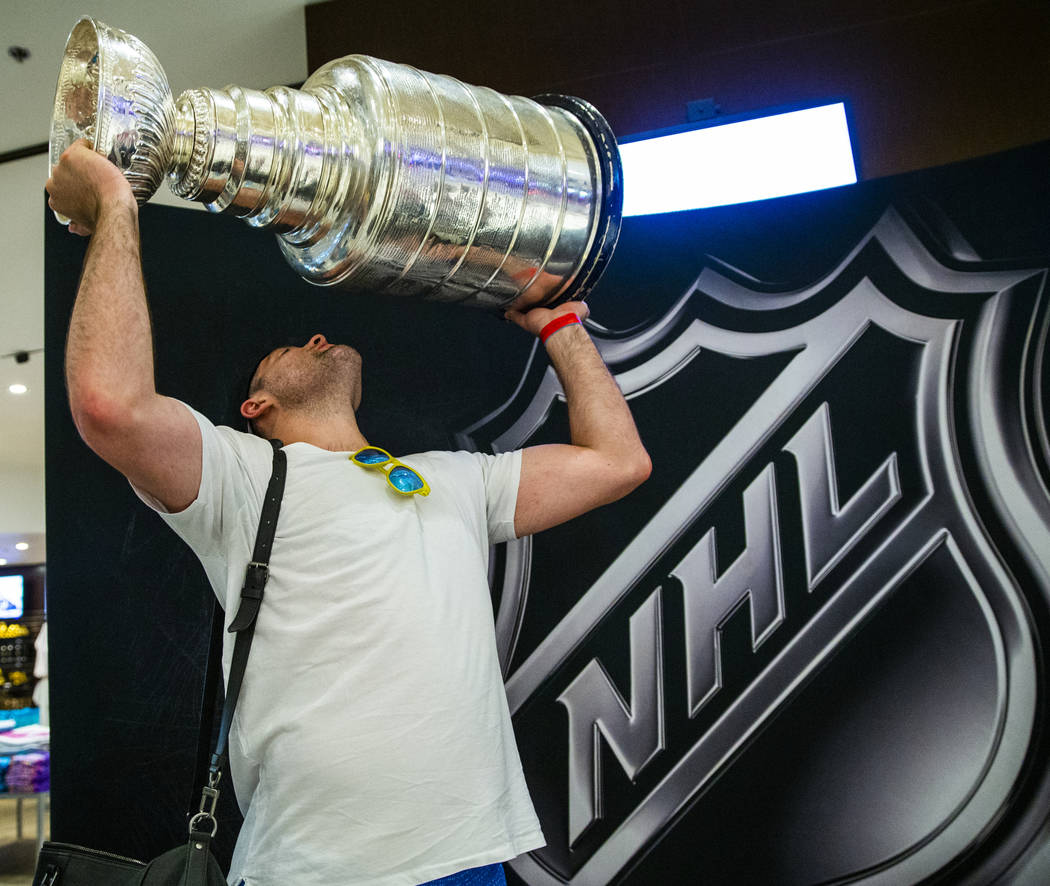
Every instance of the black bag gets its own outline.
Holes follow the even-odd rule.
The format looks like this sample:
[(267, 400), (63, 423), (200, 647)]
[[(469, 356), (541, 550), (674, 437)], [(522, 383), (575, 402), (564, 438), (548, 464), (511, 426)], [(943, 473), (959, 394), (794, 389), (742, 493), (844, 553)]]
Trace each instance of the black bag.
[(57, 842), (45, 842), (39, 858), (33, 886), (226, 886), (226, 878), (209, 850), (210, 836), (202, 840), (191, 839), (186, 845), (175, 848), (147, 863), (99, 851)]
[[(200, 807), (189, 821), (189, 841), (147, 862), (74, 845), (48, 841), (42, 845), (32, 886), (226, 886), (226, 879), (210, 850), (210, 843), (218, 828), (214, 814), (219, 794), (218, 785), (225, 760), (228, 736), (254, 632), (255, 622), (268, 576), (268, 563), (285, 483), (286, 457), (279, 441), (271, 440), (274, 450), (273, 470), (263, 504), (252, 560), (248, 565), (239, 608), (229, 631), (237, 634), (218, 737), (208, 770), (208, 784), (202, 788)], [(212, 647), (205, 684), (206, 706), (210, 687), (217, 678), (222, 642)], [(202, 722), (202, 734), (210, 732), (210, 721), (206, 729)], [(206, 751), (207, 741), (205, 737), (199, 750)]]

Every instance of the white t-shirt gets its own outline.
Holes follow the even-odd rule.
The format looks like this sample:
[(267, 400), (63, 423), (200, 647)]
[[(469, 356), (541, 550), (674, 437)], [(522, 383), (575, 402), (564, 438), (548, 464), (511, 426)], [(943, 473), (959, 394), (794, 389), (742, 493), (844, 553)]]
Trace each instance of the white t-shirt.
[[(382, 473), (352, 464), (347, 455), (296, 442), (287, 447), (287, 482), (270, 562), (270, 573), (230, 737), (230, 765), (243, 820), (228, 881), (255, 886), (412, 886), (472, 867), (503, 861), (545, 844), (521, 770), (499, 668), (487, 574), (489, 544), (512, 539), (521, 452), (493, 456), (464, 452), (429, 452), (402, 459), (420, 472), (432, 488), (429, 496), (399, 496), (389, 489)], [(193, 409), (203, 440), (202, 482), (198, 498), (182, 512), (167, 515), (157, 501), (139, 493), (197, 553), (230, 623), (234, 617), (272, 465), (272, 448), (265, 440), (212, 424)], [(223, 662), (227, 678), (234, 643), (228, 633)]]

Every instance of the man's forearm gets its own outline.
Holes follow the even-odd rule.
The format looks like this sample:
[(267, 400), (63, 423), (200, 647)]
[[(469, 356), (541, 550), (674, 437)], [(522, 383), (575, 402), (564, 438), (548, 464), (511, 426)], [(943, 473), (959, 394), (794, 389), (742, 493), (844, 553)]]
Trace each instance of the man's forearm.
[(118, 168), (80, 139), (63, 152), (46, 185), (52, 210), (70, 219), (70, 233), (91, 236), (70, 323), (66, 349), (66, 378), (72, 414), (78, 430), (90, 448), (171, 512), (184, 509), (198, 496), (201, 476), (201, 436), (195, 418), (176, 401), (156, 395), (152, 337), (141, 267), (137, 207), (131, 187)]
[(88, 250), (70, 323), (66, 352), (66, 376), (72, 410), (79, 426), (83, 422), (104, 422), (115, 418), (112, 412), (128, 409), (139, 400), (154, 393), (152, 338), (140, 262), (137, 207), (126, 199), (116, 199), (101, 208)]
[(648, 465), (648, 457), (639, 436), (631, 413), (622, 393), (583, 326), (574, 324), (557, 331), (546, 342), (548, 354), (561, 382), (566, 397), (572, 444), (591, 449), (623, 462), (625, 466)]

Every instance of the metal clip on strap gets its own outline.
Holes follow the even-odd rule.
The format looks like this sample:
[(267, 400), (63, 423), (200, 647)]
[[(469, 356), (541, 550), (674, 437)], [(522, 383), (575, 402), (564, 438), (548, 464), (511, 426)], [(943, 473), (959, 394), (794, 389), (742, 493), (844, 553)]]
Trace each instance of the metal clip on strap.
[[(206, 837), (211, 838), (215, 836), (218, 825), (215, 815), (219, 792), (216, 786), (221, 776), (221, 772), (210, 777), (210, 784), (202, 789), (202, 794), (198, 813), (191, 818), (189, 825), (190, 837), (197, 838)], [(203, 830), (210, 821), (210, 831)]]

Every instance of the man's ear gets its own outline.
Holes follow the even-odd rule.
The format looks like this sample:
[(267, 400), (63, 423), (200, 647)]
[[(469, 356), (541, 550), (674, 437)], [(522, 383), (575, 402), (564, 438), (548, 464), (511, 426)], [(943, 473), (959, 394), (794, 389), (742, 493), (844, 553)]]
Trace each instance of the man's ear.
[(257, 396), (251, 397), (247, 399), (241, 404), (240, 413), (242, 416), (250, 421), (254, 421), (261, 417), (267, 411), (272, 407), (273, 403), (272, 399), (264, 392), (260, 392)]

